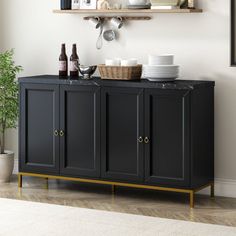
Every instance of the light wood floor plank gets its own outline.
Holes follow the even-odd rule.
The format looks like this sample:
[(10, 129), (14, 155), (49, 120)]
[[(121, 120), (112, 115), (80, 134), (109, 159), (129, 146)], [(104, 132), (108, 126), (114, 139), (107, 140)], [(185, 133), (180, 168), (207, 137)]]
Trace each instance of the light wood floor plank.
[(14, 176), (11, 183), (7, 184), (0, 184), (0, 198), (20, 199), (23, 200), (47, 203), (94, 209), (141, 215), (159, 217), (172, 219), (183, 220), (206, 223), (232, 226), (236, 227), (236, 199), (219, 197), (212, 199), (208, 196), (197, 195), (194, 209), (189, 209), (189, 200), (188, 195), (184, 194), (161, 192), (149, 190), (135, 189), (131, 189), (117, 186), (115, 194), (112, 194), (110, 186), (105, 186), (90, 184), (69, 182), (65, 181), (49, 180), (49, 189), (46, 188), (46, 181), (43, 179), (28, 177), (23, 177), (23, 188), (19, 191), (17, 184), (17, 178)]

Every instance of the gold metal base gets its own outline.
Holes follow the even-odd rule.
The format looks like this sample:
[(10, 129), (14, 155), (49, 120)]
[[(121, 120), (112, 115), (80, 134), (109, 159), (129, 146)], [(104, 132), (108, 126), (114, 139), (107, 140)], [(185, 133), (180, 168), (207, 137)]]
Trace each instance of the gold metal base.
[(46, 179), (48, 185), (48, 179), (52, 179), (74, 181), (86, 183), (91, 183), (107, 185), (111, 185), (113, 195), (115, 192), (115, 188), (116, 186), (127, 187), (145, 189), (155, 190), (162, 191), (176, 192), (181, 193), (185, 193), (189, 194), (190, 200), (190, 207), (194, 209), (194, 194), (199, 191), (205, 188), (210, 187), (211, 187), (211, 197), (214, 197), (214, 182), (212, 182), (197, 189), (184, 189), (172, 188), (156, 186), (145, 185), (137, 184), (126, 183), (109, 181), (101, 180), (88, 179), (78, 178), (69, 177), (57, 176), (42, 174), (19, 172), (18, 175), (18, 187), (22, 189), (22, 177), (25, 176), (37, 177)]
[(116, 186), (114, 185), (112, 185), (112, 194), (116, 194), (115, 193)]
[(21, 188), (22, 188), (22, 177), (23, 175), (19, 173), (18, 176), (18, 187)]

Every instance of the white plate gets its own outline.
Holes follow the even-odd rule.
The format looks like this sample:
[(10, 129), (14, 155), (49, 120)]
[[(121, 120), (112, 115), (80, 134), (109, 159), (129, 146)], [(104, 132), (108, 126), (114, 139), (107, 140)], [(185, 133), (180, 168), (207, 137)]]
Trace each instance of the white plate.
[(143, 73), (148, 74), (178, 74), (179, 72), (179, 71), (165, 72), (155, 72), (147, 71), (143, 71)]
[(179, 68), (150, 68), (144, 67), (143, 70), (147, 71), (158, 72), (163, 72), (161, 71), (166, 72), (179, 71)]
[(174, 72), (179, 71), (179, 67), (172, 67), (168, 66), (168, 68), (166, 65), (166, 67), (148, 66), (150, 67), (144, 66), (143, 69), (144, 71), (153, 72)]
[(148, 60), (148, 64), (151, 65), (173, 65), (174, 61), (174, 55), (166, 54), (162, 54), (164, 55), (149, 55)]
[(170, 78), (168, 79), (162, 78), (144, 78), (150, 80), (148, 81), (157, 82), (171, 82), (176, 80), (177, 78), (178, 77), (174, 78)]
[(156, 76), (158, 77), (163, 76), (175, 76), (180, 74), (177, 72), (162, 73), (158, 72), (160, 73), (154, 73), (143, 71), (143, 74), (147, 76), (153, 76), (151, 77)]
[(180, 65), (143, 65), (144, 68), (153, 69), (171, 69), (175, 68), (175, 69), (180, 67), (178, 66)]
[(143, 67), (156, 68), (167, 68), (165, 67), (169, 68), (173, 68), (177, 67), (178, 69), (179, 65), (152, 65), (146, 64), (142, 66), (145, 66)]
[(174, 76), (159, 76), (157, 77), (153, 76), (149, 76), (143, 75), (144, 78), (157, 79), (168, 79), (166, 80), (174, 78), (178, 78), (178, 75)]
[(156, 67), (179, 67), (179, 65), (153, 65), (145, 64), (142, 66)]
[(179, 72), (178, 71), (172, 72), (153, 72), (143, 71), (144, 74), (153, 75), (166, 75), (179, 74)]

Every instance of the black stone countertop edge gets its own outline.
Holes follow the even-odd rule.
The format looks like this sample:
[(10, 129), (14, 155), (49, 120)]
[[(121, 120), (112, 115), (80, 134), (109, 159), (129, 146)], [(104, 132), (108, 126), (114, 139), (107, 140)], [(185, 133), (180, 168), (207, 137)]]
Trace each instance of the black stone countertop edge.
[(178, 79), (172, 82), (151, 82), (147, 80), (125, 81), (119, 80), (121, 81), (113, 80), (104, 80), (99, 77), (94, 77), (90, 80), (85, 80), (80, 77), (78, 78), (80, 79), (71, 80), (67, 76), (66, 79), (60, 79), (60, 77), (55, 75), (40, 75), (36, 76), (28, 77), (23, 77), (18, 79), (19, 83), (34, 83), (53, 84), (76, 85), (81, 85), (102, 86), (125, 87), (144, 88), (148, 88), (171, 89), (182, 89), (191, 90), (204, 87), (214, 87), (216, 82), (212, 81), (190, 80), (184, 80)]

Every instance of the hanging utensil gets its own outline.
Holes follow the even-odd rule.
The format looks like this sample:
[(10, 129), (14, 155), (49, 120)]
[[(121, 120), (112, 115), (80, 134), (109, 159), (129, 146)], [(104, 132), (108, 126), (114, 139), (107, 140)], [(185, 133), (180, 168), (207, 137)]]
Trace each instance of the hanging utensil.
[(115, 31), (113, 30), (106, 30), (105, 32), (104, 30), (103, 37), (106, 41), (113, 41), (116, 37)]
[(102, 37), (103, 29), (103, 23), (101, 23), (100, 28), (100, 32), (97, 40), (96, 47), (99, 51), (102, 47), (103, 45)]

